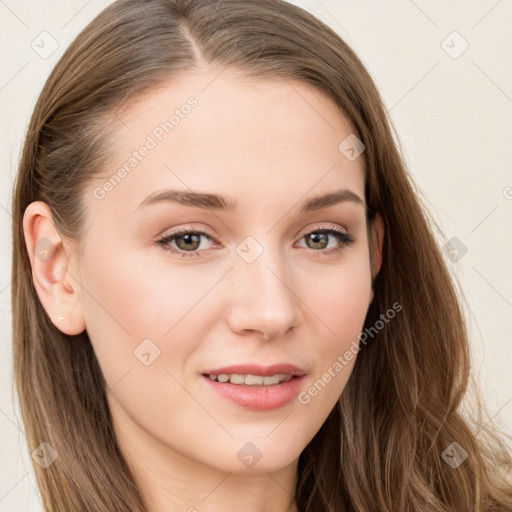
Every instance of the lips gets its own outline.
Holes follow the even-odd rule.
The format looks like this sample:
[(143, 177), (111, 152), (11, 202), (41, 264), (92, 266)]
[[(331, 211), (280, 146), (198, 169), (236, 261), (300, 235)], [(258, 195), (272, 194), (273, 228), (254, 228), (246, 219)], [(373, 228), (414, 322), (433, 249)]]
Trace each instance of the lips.
[(203, 372), (203, 375), (208, 376), (208, 375), (233, 374), (265, 376), (272, 376), (278, 374), (285, 374), (300, 377), (306, 374), (305, 370), (292, 364), (285, 363), (283, 364), (276, 364), (269, 366), (265, 366), (253, 364), (234, 365), (226, 367), (211, 369)]
[[(288, 363), (267, 366), (252, 364), (233, 365), (226, 367), (210, 369), (203, 373), (202, 380), (207, 387), (229, 401), (247, 409), (255, 411), (270, 411), (284, 406), (292, 401), (300, 393), (306, 373), (304, 369)], [(285, 375), (289, 376), (287, 380), (274, 384), (252, 385), (246, 384), (236, 384), (229, 382), (220, 382), (216, 380), (212, 380), (212, 376), (218, 376), (223, 374), (227, 375), (271, 377), (275, 375)]]

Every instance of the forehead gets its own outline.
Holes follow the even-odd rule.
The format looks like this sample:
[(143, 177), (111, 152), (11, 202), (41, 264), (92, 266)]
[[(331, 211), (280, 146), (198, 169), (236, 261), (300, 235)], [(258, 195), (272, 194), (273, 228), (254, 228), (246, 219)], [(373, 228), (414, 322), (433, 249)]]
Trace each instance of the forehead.
[(164, 188), (219, 193), (237, 198), (237, 204), (262, 194), (281, 203), (304, 196), (309, 191), (316, 193), (342, 186), (361, 191), (365, 183), (361, 158), (348, 160), (338, 146), (353, 132), (353, 128), (332, 99), (306, 83), (276, 78), (250, 78), (230, 69), (214, 68), (204, 71), (184, 74), (161, 84), (117, 112), (109, 148), (112, 158), (102, 177), (112, 183), (102, 207), (122, 200), (126, 212), (133, 211), (147, 195)]

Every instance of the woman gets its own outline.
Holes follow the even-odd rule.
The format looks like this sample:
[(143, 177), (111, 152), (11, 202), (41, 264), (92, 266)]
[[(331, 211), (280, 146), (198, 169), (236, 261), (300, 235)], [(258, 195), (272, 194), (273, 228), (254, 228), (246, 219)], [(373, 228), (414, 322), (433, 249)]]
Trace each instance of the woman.
[(301, 9), (279, 0), (118, 0), (93, 20), (67, 49), (44, 86), (31, 120), (14, 191), (13, 315), (15, 378), (39, 486), (46, 511), (214, 511), (218, 510), (327, 511), (512, 511), (511, 454), (491, 425), (473, 425), (460, 408), (470, 377), (468, 337), (454, 286), (394, 142), (391, 125), (373, 81), (356, 55), (333, 31)]

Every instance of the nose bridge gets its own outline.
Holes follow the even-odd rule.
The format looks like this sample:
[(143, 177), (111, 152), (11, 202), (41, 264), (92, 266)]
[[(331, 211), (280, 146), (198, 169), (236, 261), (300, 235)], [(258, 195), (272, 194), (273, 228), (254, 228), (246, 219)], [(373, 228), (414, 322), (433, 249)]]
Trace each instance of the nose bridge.
[(277, 247), (271, 247), (269, 241), (272, 237), (266, 237), (267, 243), (261, 242), (252, 237), (248, 237), (236, 248), (235, 268), (232, 276), (234, 280), (230, 320), (232, 328), (237, 331), (256, 330), (261, 332), (269, 337), (277, 337), (287, 332), (289, 328), (296, 325), (299, 319), (300, 311), (298, 305), (298, 298), (292, 293), (293, 288), (292, 275), (285, 259)]

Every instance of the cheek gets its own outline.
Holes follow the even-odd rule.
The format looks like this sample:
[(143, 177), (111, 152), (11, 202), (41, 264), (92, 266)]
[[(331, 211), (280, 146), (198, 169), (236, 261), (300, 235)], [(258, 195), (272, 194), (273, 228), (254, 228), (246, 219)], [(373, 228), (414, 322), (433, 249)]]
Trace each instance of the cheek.
[[(329, 366), (334, 358), (349, 352), (351, 347), (359, 344), (358, 336), (362, 330), (369, 306), (371, 287), (371, 274), (368, 266), (357, 265), (343, 276), (338, 283), (336, 293), (331, 294), (331, 300), (324, 305), (330, 316), (332, 328), (335, 332), (337, 341), (329, 343), (326, 352), (330, 357)], [(355, 361), (352, 361), (351, 369)]]
[(199, 337), (189, 335), (198, 330), (202, 321), (207, 327), (209, 319), (207, 310), (212, 304), (205, 295), (219, 277), (189, 265), (188, 270), (167, 264), (164, 258), (159, 258), (157, 262), (141, 252), (134, 251), (113, 261), (111, 255), (115, 253), (112, 247), (97, 247), (94, 263), (88, 262), (85, 268), (90, 271), (83, 273), (83, 284), (88, 293), (84, 293), (84, 310), (87, 331), (108, 384), (116, 383), (127, 371), (144, 368), (144, 363), (150, 363), (147, 367), (173, 370), (185, 365), (189, 356), (197, 347)]
[(128, 336), (135, 341), (137, 338), (154, 336), (160, 338), (177, 322), (204, 293), (205, 284), (199, 279), (192, 279), (177, 267), (166, 266), (153, 260), (141, 251), (134, 251), (113, 261), (111, 256), (115, 252), (106, 248), (102, 254), (100, 249), (93, 265), (87, 264), (90, 270), (84, 277), (83, 282), (88, 291), (86, 299), (87, 328), (101, 324), (102, 330), (106, 328), (111, 332), (117, 331), (121, 338)]
[[(161, 312), (166, 308), (165, 299), (169, 300), (169, 296), (163, 297), (161, 284), (153, 275), (151, 279), (149, 266), (139, 265), (137, 261), (126, 257), (111, 258), (117, 251), (105, 245), (90, 252), (95, 255), (94, 262), (88, 261), (85, 266), (86, 272), (82, 274), (84, 293), (83, 301), (86, 329), (103, 373), (107, 382), (111, 386), (128, 372), (142, 365), (133, 352), (145, 339), (153, 340), (156, 347), (161, 344), (162, 333), (166, 330), (163, 324), (167, 318)], [(152, 348), (153, 356), (159, 349)]]
[(325, 419), (341, 395), (349, 379), (355, 364), (358, 352), (359, 338), (369, 306), (371, 287), (371, 274), (366, 258), (348, 260), (346, 266), (335, 270), (331, 269), (323, 275), (317, 276), (314, 285), (309, 288), (307, 304), (316, 315), (317, 335), (314, 347), (308, 347), (315, 359), (315, 372), (308, 380), (305, 391), (299, 398), (299, 403), (309, 408), (312, 414)]
[(321, 272), (317, 271), (313, 280), (303, 281), (301, 296), (306, 303), (317, 316), (317, 322), (321, 328), (324, 349), (340, 349), (362, 329), (369, 305), (371, 289), (371, 273), (367, 254), (362, 250), (354, 254), (339, 266), (323, 268)]
[[(86, 328), (107, 385), (107, 395), (110, 405), (121, 424), (127, 414), (137, 425), (160, 425), (165, 428), (165, 418), (172, 418), (173, 408), (178, 403), (185, 407), (182, 416), (193, 421), (193, 413), (197, 414), (197, 406), (179, 383), (182, 379), (181, 371), (196, 348), (194, 337), (189, 335), (193, 331), (192, 318), (197, 322), (192, 308), (207, 289), (206, 283), (198, 284), (175, 269), (161, 269), (133, 258), (120, 258), (114, 263), (107, 257), (101, 265), (101, 252), (97, 251), (97, 262), (84, 277), (83, 285), (90, 292), (85, 303)], [(105, 255), (110, 251), (105, 248)]]

